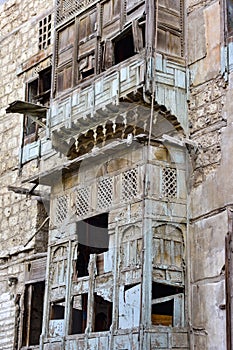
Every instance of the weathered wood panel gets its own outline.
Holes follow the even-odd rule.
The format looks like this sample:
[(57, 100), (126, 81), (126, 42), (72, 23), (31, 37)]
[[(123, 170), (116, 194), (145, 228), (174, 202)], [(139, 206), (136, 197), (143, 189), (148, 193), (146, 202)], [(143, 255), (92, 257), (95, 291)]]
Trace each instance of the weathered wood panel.
[(40, 281), (41, 281), (45, 280), (46, 266), (46, 258), (42, 258), (42, 259), (33, 260), (25, 265), (25, 282)]

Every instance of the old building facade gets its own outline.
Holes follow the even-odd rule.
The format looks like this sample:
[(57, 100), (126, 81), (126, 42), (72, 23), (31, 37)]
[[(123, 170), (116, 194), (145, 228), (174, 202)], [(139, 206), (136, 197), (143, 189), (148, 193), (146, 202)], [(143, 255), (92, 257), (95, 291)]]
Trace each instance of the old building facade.
[(232, 20), (233, 2), (229, 0), (214, 1), (194, 0), (64, 0), (49, 1), (7, 0), (0, 2), (0, 99), (1, 180), (0, 197), (1, 214), (0, 229), (0, 349), (97, 350), (232, 349), (232, 280), (233, 268), (231, 251), (233, 197), (230, 174), (233, 167), (231, 154), (232, 110), (233, 24)]

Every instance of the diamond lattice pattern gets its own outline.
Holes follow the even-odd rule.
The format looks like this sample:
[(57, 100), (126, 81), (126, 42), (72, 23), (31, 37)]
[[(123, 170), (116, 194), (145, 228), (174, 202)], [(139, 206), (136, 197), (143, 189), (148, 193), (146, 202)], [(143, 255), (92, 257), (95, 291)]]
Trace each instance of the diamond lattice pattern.
[(88, 214), (88, 213), (90, 210), (90, 188), (88, 187), (81, 187), (83, 188), (78, 188), (76, 194), (76, 211), (78, 216), (82, 216)]
[(139, 169), (135, 168), (124, 172), (122, 175), (122, 196), (123, 200), (129, 200), (137, 196), (138, 192), (138, 170)]
[(67, 217), (68, 211), (68, 195), (64, 195), (57, 198), (56, 197), (55, 214), (55, 219), (57, 224), (62, 223), (65, 219)]
[(173, 198), (177, 196), (177, 173), (176, 169), (172, 168), (164, 168), (162, 171), (162, 194), (166, 197), (168, 197)]
[(113, 179), (111, 178), (105, 178), (101, 180), (98, 185), (98, 203), (97, 201), (98, 209), (108, 208), (107, 207), (111, 206), (113, 198)]
[(75, 14), (77, 12), (79, 12), (84, 9), (90, 4), (94, 2), (94, 0), (57, 0), (57, 6), (56, 23), (59, 23)]

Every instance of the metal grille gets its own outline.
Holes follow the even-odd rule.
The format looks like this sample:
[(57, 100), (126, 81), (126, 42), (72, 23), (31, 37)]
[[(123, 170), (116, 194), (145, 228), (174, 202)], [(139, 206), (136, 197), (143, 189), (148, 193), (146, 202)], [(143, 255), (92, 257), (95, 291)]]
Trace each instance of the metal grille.
[(113, 194), (113, 189), (112, 191), (113, 185), (113, 179), (111, 178), (105, 178), (101, 180), (98, 185), (98, 192), (97, 194), (98, 200), (97, 204), (99, 209), (107, 208), (108, 207), (112, 204)]
[(81, 187), (83, 188), (78, 188), (76, 194), (76, 212), (78, 216), (82, 216), (88, 214), (88, 213), (90, 210), (90, 188), (88, 187)]
[(83, 10), (90, 4), (94, 3), (96, 1), (94, 0), (57, 0), (56, 22), (57, 24), (65, 20), (66, 20), (77, 12), (79, 12)]
[(63, 195), (63, 196), (56, 198), (55, 213), (55, 220), (57, 224), (62, 223), (65, 219), (67, 217), (68, 211), (68, 195)]
[(127, 171), (122, 174), (122, 199), (124, 200), (128, 200), (132, 199), (137, 196), (138, 192), (138, 170), (139, 169), (135, 168)]
[(176, 169), (170, 168), (164, 168), (162, 171), (162, 194), (166, 197), (168, 197), (173, 198), (177, 196), (177, 173)]

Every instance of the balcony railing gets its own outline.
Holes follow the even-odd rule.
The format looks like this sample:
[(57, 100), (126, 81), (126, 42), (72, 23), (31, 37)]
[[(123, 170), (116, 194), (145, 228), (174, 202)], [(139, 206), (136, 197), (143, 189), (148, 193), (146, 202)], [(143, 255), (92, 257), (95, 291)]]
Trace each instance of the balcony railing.
[[(110, 105), (118, 105), (121, 98), (124, 98), (137, 91), (145, 85), (146, 67), (146, 61), (143, 55), (137, 55), (128, 60), (115, 66), (91, 80), (88, 86), (83, 87), (80, 85), (68, 95), (63, 98), (58, 98), (51, 103), (51, 107), (49, 123), (50, 132), (57, 131), (66, 131), (74, 133), (77, 129), (79, 132), (92, 126), (93, 122), (95, 125), (102, 123), (106, 118), (106, 114), (102, 112)], [(168, 111), (177, 118), (183, 129), (186, 130), (187, 126), (187, 120), (186, 115), (187, 111), (186, 104), (186, 71), (184, 65), (163, 57), (160, 53), (156, 55), (153, 83), (154, 85), (154, 97), (157, 104), (165, 106)]]
[[(110, 115), (111, 107), (114, 111), (114, 106), (118, 105), (121, 107), (120, 99), (142, 91), (145, 85), (146, 73), (146, 61), (144, 55), (135, 55), (129, 59), (111, 68), (92, 79), (81, 84), (64, 96), (60, 96), (51, 102), (50, 109), (47, 118), (47, 131), (46, 136), (51, 135), (55, 130), (64, 140), (73, 136), (77, 138), (79, 134), (86, 131), (94, 126), (102, 124), (117, 115)], [(157, 52), (154, 67), (153, 79), (154, 91), (154, 97), (157, 104), (164, 106), (171, 115), (175, 116), (185, 132), (187, 129), (187, 97), (186, 70), (184, 64), (163, 56)], [(22, 163), (24, 163), (41, 155), (44, 155), (51, 150), (51, 142), (42, 137), (41, 141), (37, 141), (24, 147)], [(119, 108), (115, 108), (119, 113), (125, 113)]]
[[(96, 111), (103, 109), (109, 104), (118, 104), (119, 99), (142, 87), (144, 82), (145, 68), (145, 60), (141, 56), (137, 56), (137, 59), (130, 60), (109, 70), (109, 72), (100, 75), (94, 80), (92, 80), (88, 86), (82, 89), (79, 87), (75, 90), (66, 98), (54, 101), (51, 105), (50, 124), (51, 131), (63, 128), (72, 129), (76, 123), (79, 128), (83, 120), (89, 119), (90, 124), (94, 115), (97, 116)], [(100, 114), (98, 117), (101, 118)]]

